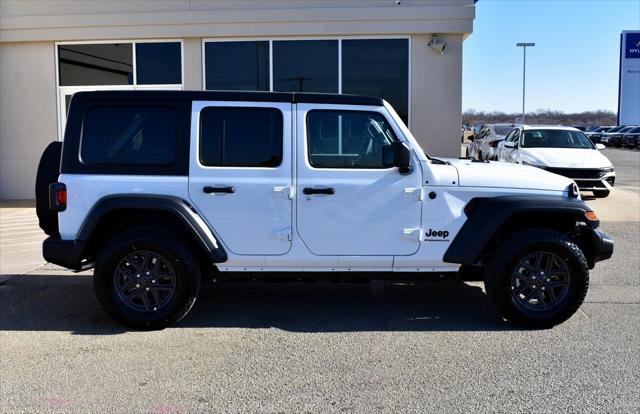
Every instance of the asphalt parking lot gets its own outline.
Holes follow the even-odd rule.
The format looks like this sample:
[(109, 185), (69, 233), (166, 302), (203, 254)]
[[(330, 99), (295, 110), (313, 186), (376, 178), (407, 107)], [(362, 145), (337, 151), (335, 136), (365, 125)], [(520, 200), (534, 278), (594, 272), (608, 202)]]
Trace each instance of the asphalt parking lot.
[(604, 153), (613, 161), (618, 173), (617, 188), (609, 198), (590, 201), (603, 218), (603, 228), (613, 236), (617, 246), (612, 260), (596, 265), (586, 303), (571, 320), (549, 331), (516, 330), (497, 319), (479, 283), (435, 282), (421, 284), (233, 283), (207, 287), (192, 312), (177, 327), (154, 332), (127, 332), (109, 319), (99, 307), (92, 292), (91, 272), (75, 274), (38, 261), (40, 240), (33, 209), (9, 203), (0, 210), (0, 412), (121, 412), (146, 413), (229, 412), (560, 412), (637, 412), (640, 408), (640, 227), (640, 151), (608, 149)]

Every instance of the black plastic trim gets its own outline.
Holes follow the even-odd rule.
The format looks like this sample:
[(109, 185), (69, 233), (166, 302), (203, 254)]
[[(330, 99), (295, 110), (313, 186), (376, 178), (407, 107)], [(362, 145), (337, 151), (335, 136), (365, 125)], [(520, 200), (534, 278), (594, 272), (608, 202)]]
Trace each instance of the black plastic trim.
[(61, 240), (59, 236), (55, 235), (49, 237), (43, 241), (43, 256), (46, 261), (67, 268), (75, 270), (82, 270), (83, 266), (82, 263), (83, 255), (86, 243), (82, 241), (74, 240)]
[(147, 210), (158, 210), (170, 212), (182, 222), (197, 239), (201, 245), (207, 252), (211, 261), (215, 263), (225, 262), (229, 256), (217, 239), (218, 247), (210, 240), (206, 232), (196, 220), (196, 214), (185, 201), (178, 197), (161, 195), (120, 194), (106, 197), (97, 202), (88, 214), (79, 231), (77, 237), (78, 241), (85, 242), (91, 239), (93, 231), (104, 215), (111, 211), (124, 209)]
[(590, 268), (597, 262), (609, 259), (612, 256), (614, 248), (614, 242), (608, 234), (598, 229), (588, 229), (587, 232), (590, 246), (588, 248), (590, 253), (589, 262)]
[[(465, 211), (468, 218), (445, 253), (443, 260), (446, 262), (470, 265), (475, 264), (487, 244), (505, 222), (516, 214), (527, 213), (534, 215), (538, 215), (542, 213), (563, 214), (571, 214), (576, 216), (583, 217), (585, 212), (593, 210), (580, 199), (561, 199), (555, 196), (498, 196), (490, 198), (470, 200)], [(600, 224), (596, 220), (588, 223), (593, 229)]]

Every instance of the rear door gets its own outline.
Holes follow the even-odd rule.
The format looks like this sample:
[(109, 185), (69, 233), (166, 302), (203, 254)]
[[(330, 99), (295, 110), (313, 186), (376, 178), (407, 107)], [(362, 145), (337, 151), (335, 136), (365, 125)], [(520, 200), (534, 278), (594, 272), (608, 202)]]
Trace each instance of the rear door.
[(291, 118), (292, 105), (287, 103), (241, 102), (194, 102), (192, 112), (189, 190), (190, 198), (229, 251), (239, 255), (283, 255), (291, 248), (292, 203), (291, 190), (292, 183)]
[(421, 210), (422, 200), (420, 167), (414, 158), (412, 171), (405, 175), (400, 174), (397, 167), (384, 167), (382, 160), (382, 147), (398, 140), (401, 135), (386, 117), (384, 108), (351, 106), (297, 104), (297, 177), (296, 188), (297, 210), (297, 231), (305, 245), (316, 255), (361, 256), (378, 256), (411, 255), (418, 250), (420, 243)]

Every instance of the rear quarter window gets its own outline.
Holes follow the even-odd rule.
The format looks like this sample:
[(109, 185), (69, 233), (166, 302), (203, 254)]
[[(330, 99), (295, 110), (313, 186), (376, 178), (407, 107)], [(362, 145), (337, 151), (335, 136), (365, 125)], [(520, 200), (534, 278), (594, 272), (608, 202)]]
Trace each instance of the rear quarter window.
[(94, 106), (87, 111), (82, 128), (80, 148), (80, 162), (86, 165), (106, 165), (110, 164), (127, 165), (172, 165), (176, 158), (176, 153), (178, 122), (178, 114), (175, 108), (159, 106)]

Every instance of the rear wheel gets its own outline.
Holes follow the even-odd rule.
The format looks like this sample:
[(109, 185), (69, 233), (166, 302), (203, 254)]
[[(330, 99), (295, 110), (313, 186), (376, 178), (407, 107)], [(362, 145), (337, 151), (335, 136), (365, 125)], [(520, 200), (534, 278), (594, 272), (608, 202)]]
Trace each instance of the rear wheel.
[(487, 294), (493, 301), (500, 315), (509, 322), (529, 328), (549, 328), (561, 323), (570, 318), (583, 302), (588, 289), (589, 273), (586, 259), (580, 248), (568, 236), (552, 230), (540, 229), (522, 230), (500, 245), (495, 252), (493, 257), (486, 270), (485, 277), (485, 286)]
[(98, 300), (105, 310), (116, 320), (127, 326), (138, 329), (159, 329), (174, 324), (186, 315), (195, 302), (200, 288), (200, 270), (196, 259), (186, 245), (171, 233), (152, 229), (135, 229), (122, 234), (111, 241), (102, 251), (97, 260), (94, 275), (94, 287)]

